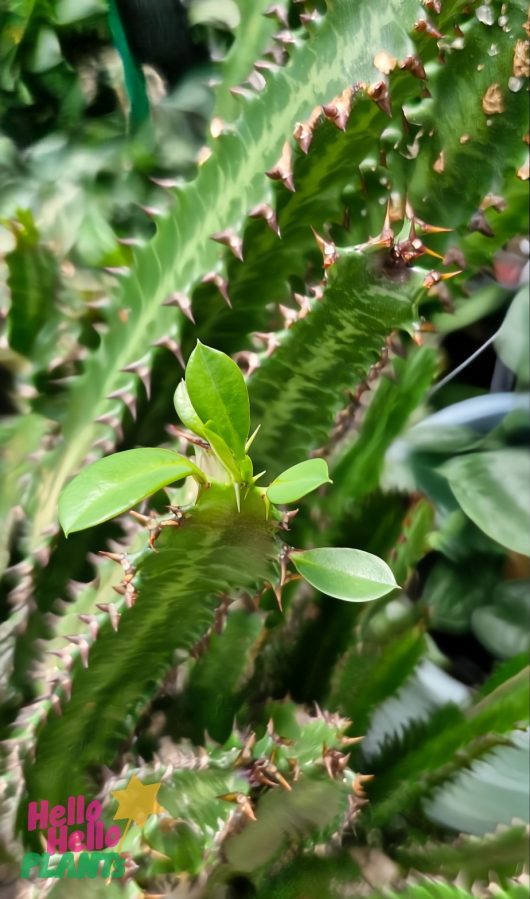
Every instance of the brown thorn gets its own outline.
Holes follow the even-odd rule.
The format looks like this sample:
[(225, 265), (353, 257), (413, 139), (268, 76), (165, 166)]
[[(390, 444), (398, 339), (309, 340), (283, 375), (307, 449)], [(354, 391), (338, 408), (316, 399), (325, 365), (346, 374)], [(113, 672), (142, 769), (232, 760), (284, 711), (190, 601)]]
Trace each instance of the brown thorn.
[(263, 218), (271, 230), (279, 237), (281, 237), (280, 230), (275, 212), (271, 206), (265, 203), (262, 203), (252, 209), (249, 213), (249, 217), (254, 219)]
[(304, 154), (307, 154), (313, 138), (313, 130), (307, 123), (299, 122), (294, 126), (293, 137)]
[(190, 298), (186, 295), (180, 292), (173, 292), (162, 304), (163, 306), (178, 307), (183, 314), (194, 324), (195, 324), (192, 308), (192, 304)]
[(280, 25), (286, 28), (288, 27), (288, 18), (287, 13), (285, 9), (281, 3), (273, 3), (264, 11), (263, 15), (268, 18), (274, 18), (278, 21)]
[(124, 373), (131, 373), (137, 375), (144, 385), (146, 393), (148, 399), (150, 399), (150, 383), (151, 371), (148, 364), (142, 360), (138, 360), (119, 370)]
[(271, 169), (266, 172), (266, 175), (273, 180), (281, 181), (288, 190), (295, 193), (295, 188), (293, 180), (292, 161), (292, 149), (290, 143), (286, 141), (283, 147), (281, 156), (277, 163)]
[(122, 401), (129, 411), (133, 419), (136, 420), (137, 408), (136, 397), (130, 392), (128, 388), (121, 388), (108, 395), (106, 399), (110, 400), (115, 399)]
[(123, 439), (123, 431), (121, 423), (120, 418), (112, 413), (107, 413), (102, 415), (95, 419), (95, 423), (102, 424), (109, 427), (114, 430), (117, 436), (120, 440)]
[(276, 332), (253, 332), (250, 336), (264, 343), (266, 356), (269, 357), (280, 344), (278, 337)]
[(434, 26), (433, 24), (426, 19), (420, 19), (415, 23), (414, 27), (414, 31), (418, 33), (424, 33), (429, 37), (437, 40), (441, 39), (445, 36), (439, 32)]
[(158, 348), (164, 348), (170, 351), (175, 357), (184, 371), (186, 368), (180, 345), (173, 339), (167, 336), (166, 336), (159, 339), (153, 343), (153, 347)]
[(225, 301), (229, 308), (232, 308), (232, 304), (228, 292), (228, 283), (221, 275), (215, 272), (211, 272), (203, 277), (202, 282), (204, 284), (213, 284), (219, 291), (224, 301)]
[(353, 90), (350, 86), (328, 104), (322, 105), (322, 110), (326, 118), (330, 121), (341, 131), (345, 131), (351, 111), (353, 96)]
[(231, 229), (227, 229), (210, 235), (210, 239), (211, 239), (228, 247), (235, 257), (241, 261), (243, 261), (243, 240)]
[(338, 256), (336, 247), (334, 243), (323, 238), (318, 234), (312, 226), (310, 226), (318, 246), (323, 255), (323, 265), (325, 270), (333, 265), (337, 260)]
[(388, 87), (385, 81), (379, 81), (367, 88), (367, 94), (369, 98), (373, 100), (376, 104), (387, 116), (392, 117), (392, 109)]
[(146, 527), (152, 522), (152, 518), (148, 516), (142, 514), (134, 510), (130, 510), (129, 514), (136, 520), (144, 526)]
[(98, 555), (102, 556), (121, 565), (123, 558), (123, 554), (120, 554), (112, 552), (102, 551), (98, 551)]
[(265, 59), (261, 59), (254, 63), (254, 68), (260, 71), (270, 71), (274, 72), (274, 71), (278, 70), (279, 66), (274, 62)]
[(96, 618), (92, 615), (83, 613), (78, 615), (79, 620), (84, 623), (88, 625), (92, 639), (96, 639), (98, 635), (99, 630), (99, 626)]
[(312, 10), (311, 12), (305, 13), (301, 13), (299, 18), (302, 25), (307, 28), (311, 26), (314, 23), (319, 20), (320, 16), (316, 10)]
[(257, 353), (250, 351), (240, 351), (234, 355), (233, 358), (238, 364), (242, 363), (245, 368), (245, 373), (248, 378), (260, 367), (260, 359)]
[(65, 637), (71, 643), (75, 645), (79, 648), (80, 655), (84, 669), (88, 669), (89, 642), (85, 638), (76, 635), (75, 635)]
[(252, 91), (248, 90), (241, 86), (234, 86), (229, 89), (230, 94), (237, 99), (239, 98), (244, 99), (248, 99), (252, 97)]
[(282, 48), (292, 46), (296, 44), (296, 38), (294, 34), (288, 29), (284, 29), (273, 35), (273, 39), (276, 43), (280, 44)]
[(421, 80), (426, 80), (427, 76), (423, 63), (418, 55), (408, 55), (400, 65), (400, 69), (410, 71), (413, 76)]
[(114, 603), (102, 603), (100, 604), (96, 604), (98, 609), (103, 612), (109, 615), (111, 625), (114, 631), (117, 632), (121, 616), (117, 608)]
[(186, 431), (175, 425), (171, 424), (166, 429), (168, 433), (175, 437), (183, 439), (188, 442), (205, 449), (209, 449), (209, 443), (206, 441)]

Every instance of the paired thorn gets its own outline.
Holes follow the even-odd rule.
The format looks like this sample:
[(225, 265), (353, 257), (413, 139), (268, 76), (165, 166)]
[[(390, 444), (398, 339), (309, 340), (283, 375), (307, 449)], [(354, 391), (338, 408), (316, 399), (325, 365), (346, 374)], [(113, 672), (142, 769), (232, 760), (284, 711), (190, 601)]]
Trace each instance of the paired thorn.
[(426, 80), (427, 78), (426, 72), (422, 61), (418, 55), (408, 55), (400, 65), (400, 69), (410, 71), (413, 76), (421, 80)]
[(287, 531), (290, 530), (290, 522), (299, 514), (299, 509), (295, 509), (284, 513), (280, 525), (282, 529)]
[(94, 641), (97, 637), (99, 632), (99, 627), (98, 622), (95, 616), (88, 614), (79, 614), (78, 619), (89, 626), (90, 635)]
[(97, 423), (109, 426), (113, 430), (120, 441), (123, 440), (123, 429), (121, 421), (118, 416), (112, 413), (107, 413), (100, 416), (94, 420)]
[(242, 86), (234, 86), (229, 89), (230, 94), (237, 99), (249, 100), (252, 96), (252, 91), (247, 89)]
[(260, 358), (257, 353), (250, 351), (241, 351), (233, 355), (234, 361), (244, 366), (246, 377), (250, 377), (261, 365)]
[(101, 556), (122, 565), (123, 554), (119, 554), (114, 552), (110, 552), (101, 550), (97, 554)]
[(433, 270), (427, 274), (423, 282), (423, 286), (428, 289), (432, 288), (432, 287), (441, 282), (449, 280), (455, 277), (460, 274), (462, 274), (462, 270), (458, 270), (454, 272), (446, 273), (442, 273)]
[(273, 3), (264, 11), (263, 15), (268, 18), (275, 18), (282, 27), (287, 28), (288, 26), (288, 20), (287, 11), (281, 3)]
[(231, 229), (225, 229), (225, 230), (211, 234), (209, 238), (228, 247), (233, 254), (238, 260), (243, 261), (243, 240)]
[(296, 45), (297, 41), (296, 36), (288, 29), (283, 29), (273, 36), (273, 40), (277, 43), (283, 48), (288, 48), (288, 47)]
[(281, 156), (277, 163), (265, 173), (270, 179), (282, 182), (286, 188), (292, 192), (296, 192), (293, 179), (293, 170), (292, 149), (290, 144), (287, 140), (283, 147)]
[(249, 217), (254, 219), (263, 218), (270, 229), (279, 237), (281, 237), (280, 230), (276, 214), (272, 207), (266, 203), (262, 203), (253, 208), (249, 213)]
[(280, 346), (280, 342), (276, 333), (277, 332), (253, 332), (251, 336), (257, 340), (261, 341), (265, 346), (265, 354), (268, 358), (274, 351), (274, 350)]
[(191, 299), (186, 295), (180, 292), (174, 292), (163, 302), (162, 306), (174, 307), (178, 307), (183, 314), (194, 324), (196, 323), (193, 315)]
[(78, 647), (82, 663), (84, 668), (87, 669), (88, 667), (89, 647), (90, 648), (89, 644), (85, 637), (74, 635), (65, 637), (69, 642)]
[(293, 137), (304, 154), (308, 153), (313, 137), (313, 130), (307, 123), (299, 122), (294, 126)]
[(444, 36), (429, 20), (425, 19), (420, 19), (415, 23), (414, 28), (415, 33), (423, 33), (427, 36), (434, 39), (438, 40), (443, 38)]
[(318, 234), (312, 226), (311, 229), (318, 246), (322, 253), (323, 257), (323, 266), (325, 270), (332, 266), (338, 259), (338, 255), (336, 247), (334, 243), (325, 239)]
[(169, 434), (204, 449), (209, 449), (209, 445), (208, 442), (195, 435), (190, 432), (188, 432), (175, 425), (171, 424), (166, 429)]
[(392, 118), (392, 110), (388, 86), (385, 81), (379, 81), (367, 88), (367, 94), (369, 98), (373, 100), (376, 104), (388, 117)]
[(353, 98), (353, 89), (350, 87), (346, 89), (337, 97), (328, 104), (322, 105), (322, 110), (326, 118), (330, 121), (341, 131), (345, 131), (351, 111)]
[(127, 388), (121, 388), (108, 395), (106, 399), (110, 400), (117, 399), (121, 401), (126, 406), (130, 413), (133, 420), (136, 420), (137, 412), (137, 403), (136, 398), (132, 392)]
[(226, 304), (231, 310), (232, 304), (228, 292), (228, 282), (219, 274), (215, 272), (210, 272), (203, 277), (202, 282), (204, 284), (213, 284), (218, 290)]
[(145, 358), (140, 359), (121, 369), (120, 371), (124, 373), (131, 373), (137, 375), (143, 383), (147, 398), (150, 399), (151, 393), (151, 369)]
[(185, 369), (185, 362), (180, 345), (172, 338), (166, 336), (159, 339), (153, 343), (153, 348), (164, 348), (170, 351), (175, 357), (184, 371)]
[(114, 631), (117, 632), (119, 625), (121, 614), (114, 603), (100, 603), (96, 604), (98, 609), (104, 613), (108, 614), (110, 619), (111, 625)]
[(299, 18), (301, 23), (304, 27), (308, 28), (319, 20), (320, 16), (316, 9), (306, 13), (301, 13)]

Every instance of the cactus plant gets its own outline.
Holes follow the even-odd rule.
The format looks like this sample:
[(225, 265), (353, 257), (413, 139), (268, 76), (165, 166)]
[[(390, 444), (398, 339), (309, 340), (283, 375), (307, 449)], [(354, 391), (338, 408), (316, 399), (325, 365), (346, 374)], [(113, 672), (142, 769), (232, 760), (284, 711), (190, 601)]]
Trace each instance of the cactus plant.
[[(211, 119), (194, 178), (185, 183), (130, 186), (141, 204), (165, 191), (164, 210), (149, 209), (156, 233), (131, 218), (132, 237), (109, 227), (110, 200), (92, 200), (104, 230), (95, 252), (82, 227), (67, 247), (48, 239), (39, 206), (8, 211), (5, 289), (0, 294), (12, 414), (0, 423), (2, 491), (2, 746), (0, 862), (14, 880), (24, 853), (41, 849), (26, 823), (30, 802), (66, 803), (73, 794), (101, 799), (107, 825), (116, 811), (116, 796), (134, 778), (159, 787), (159, 813), (123, 834), (124, 873), (104, 894), (233, 897), (383, 895), (459, 897), (494, 892), (517, 898), (525, 889), (526, 829), (507, 786), (492, 821), (467, 825), (453, 797), (477, 779), (486, 795), (488, 771), (527, 751), (520, 741), (528, 731), (528, 673), (520, 599), (527, 568), (521, 446), (529, 427), (521, 395), (528, 387), (527, 347), (521, 339), (526, 211), (525, 79), (528, 75), (528, 23), (522, 3), (461, 4), (460, 0), (251, 4), (238, 0), (235, 39), (218, 71)], [(485, 414), (469, 399), (457, 405), (440, 377), (450, 351), (449, 337), (496, 314), (498, 364), (512, 369), (515, 392), (488, 400)], [(59, 20), (9, 3), (10, 26), (0, 45), (0, 59), (24, 72), (29, 44), (13, 40), (13, 26), (52, 33)], [(147, 118), (143, 75), (127, 44), (126, 4), (111, 3), (111, 29), (140, 94), (132, 95), (131, 123)], [(142, 167), (141, 143), (156, 124), (156, 103), (151, 118), (121, 144), (115, 158)], [(34, 873), (19, 884), (21, 895), (59, 897), (68, 886)], [(469, 640), (482, 664), (479, 671), (456, 658), (446, 634)], [(99, 880), (75, 886), (96, 897), (103, 886)]]

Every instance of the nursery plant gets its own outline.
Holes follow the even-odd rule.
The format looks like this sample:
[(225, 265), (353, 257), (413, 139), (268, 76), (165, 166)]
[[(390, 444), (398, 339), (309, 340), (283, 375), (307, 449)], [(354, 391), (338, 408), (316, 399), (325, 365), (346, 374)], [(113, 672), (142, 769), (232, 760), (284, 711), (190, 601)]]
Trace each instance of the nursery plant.
[[(175, 897), (292, 899), (357, 895), (454, 898), (528, 896), (528, 602), (530, 485), (528, 475), (528, 19), (525, 4), (452, 0), (237, 2), (158, 5), (157, 40), (178, 20), (183, 67), (169, 70), (139, 28), (143, 3), (23, 4), (9, 0), (0, 39), (0, 85), (6, 160), (0, 162), (3, 274), (0, 283), (2, 406), (0, 425), (2, 769), (0, 867), (13, 896)], [(99, 803), (111, 856), (87, 860), (88, 841), (60, 844), (45, 833), (44, 812), (60, 827), (78, 798)], [(83, 33), (98, 44), (94, 94), (86, 95), (86, 65), (70, 51)], [(20, 108), (33, 117), (43, 96), (57, 100), (27, 133)], [(165, 100), (154, 97), (147, 62), (167, 79)], [(106, 96), (111, 112), (94, 112), (94, 96)], [(64, 205), (57, 173), (63, 170), (71, 205)]]

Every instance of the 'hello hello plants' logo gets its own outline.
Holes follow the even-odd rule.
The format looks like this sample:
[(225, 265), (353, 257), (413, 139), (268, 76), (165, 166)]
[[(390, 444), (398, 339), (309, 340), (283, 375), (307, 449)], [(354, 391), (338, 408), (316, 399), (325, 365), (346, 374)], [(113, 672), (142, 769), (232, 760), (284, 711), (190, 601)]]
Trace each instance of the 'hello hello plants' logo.
[(46, 847), (46, 853), (26, 853), (22, 859), (21, 878), (33, 876), (44, 878), (120, 878), (124, 876), (126, 858), (119, 853), (132, 823), (143, 827), (150, 816), (165, 811), (156, 801), (160, 784), (144, 785), (133, 773), (126, 788), (110, 793), (119, 803), (113, 820), (126, 820), (125, 828), (117, 824), (106, 827), (102, 820), (103, 806), (99, 800), (86, 801), (85, 796), (70, 796), (65, 805), (50, 806), (46, 800), (29, 802), (27, 827), (29, 832), (38, 831), (43, 837)]

